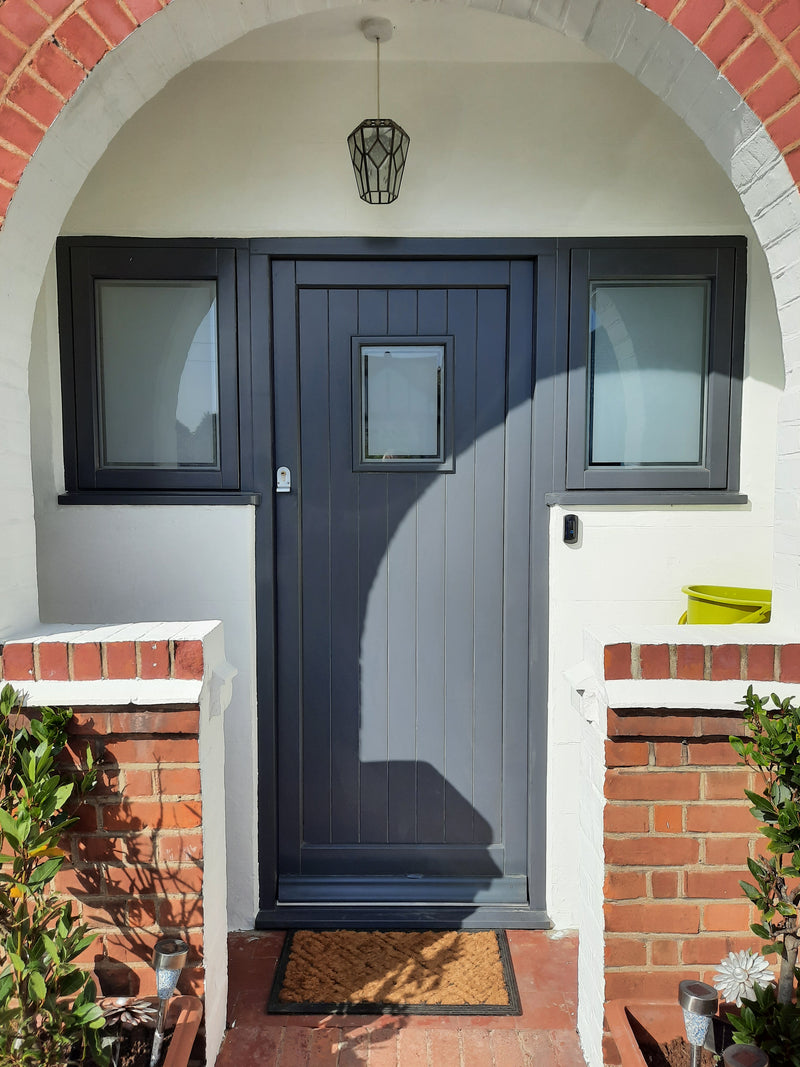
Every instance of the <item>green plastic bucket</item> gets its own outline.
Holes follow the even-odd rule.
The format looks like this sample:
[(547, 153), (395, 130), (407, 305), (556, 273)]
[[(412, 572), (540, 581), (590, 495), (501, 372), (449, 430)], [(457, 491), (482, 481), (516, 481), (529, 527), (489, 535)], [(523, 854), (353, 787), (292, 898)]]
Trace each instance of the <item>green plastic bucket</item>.
[(688, 598), (687, 610), (680, 618), (679, 623), (700, 624), (759, 623), (769, 622), (771, 607), (771, 590), (707, 585), (692, 585), (681, 588)]

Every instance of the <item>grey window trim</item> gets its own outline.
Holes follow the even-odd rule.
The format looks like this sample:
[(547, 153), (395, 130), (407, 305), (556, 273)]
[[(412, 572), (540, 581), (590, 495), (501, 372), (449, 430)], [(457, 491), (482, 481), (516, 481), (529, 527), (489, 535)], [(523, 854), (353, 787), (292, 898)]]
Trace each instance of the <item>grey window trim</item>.
[[(609, 491), (609, 503), (619, 490), (676, 492), (716, 491), (727, 493), (738, 491), (741, 400), (744, 342), (744, 294), (746, 279), (746, 242), (744, 238), (647, 239), (580, 242), (565, 242), (561, 263), (562, 281), (569, 286), (569, 333), (567, 347), (568, 398), (565, 488), (569, 491)], [(640, 467), (586, 466), (586, 411), (589, 283), (596, 280), (637, 280), (650, 279), (707, 279), (711, 284), (711, 299), (705, 452), (701, 466)]]
[(639, 508), (647, 506), (732, 506), (749, 504), (748, 494), (718, 490), (657, 490), (621, 489), (619, 490), (571, 490), (550, 492), (545, 495), (545, 502), (548, 507), (556, 506), (577, 507), (603, 507), (626, 506)]

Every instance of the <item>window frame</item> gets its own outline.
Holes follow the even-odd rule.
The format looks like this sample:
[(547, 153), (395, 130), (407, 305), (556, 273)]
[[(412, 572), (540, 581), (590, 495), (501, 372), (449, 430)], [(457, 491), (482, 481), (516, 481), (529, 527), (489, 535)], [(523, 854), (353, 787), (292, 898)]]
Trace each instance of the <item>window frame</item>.
[[(67, 493), (130, 491), (165, 493), (239, 490), (241, 486), (240, 441), (240, 338), (242, 333), (237, 297), (237, 247), (213, 242), (191, 242), (60, 239), (57, 246), (65, 479)], [(142, 467), (103, 467), (100, 462), (100, 410), (96, 316), (96, 280), (129, 281), (214, 281), (217, 292), (217, 346), (219, 463), (216, 469)]]
[[(451, 473), (455, 471), (454, 450), (454, 339), (452, 335), (377, 335), (369, 334), (352, 336), (351, 377), (352, 398), (351, 402), (352, 468), (355, 473), (401, 471), (422, 473), (427, 472)], [(363, 348), (389, 346), (438, 347), (442, 349), (441, 402), (440, 414), (442, 426), (441, 434), (442, 458), (399, 458), (391, 460), (375, 460), (362, 457), (363, 396), (361, 375), (362, 371), (361, 357)]]
[[(727, 239), (629, 239), (568, 243), (563, 260), (568, 273), (569, 299), (567, 357), (566, 491), (607, 491), (611, 501), (617, 491), (734, 491), (738, 490), (741, 425), (741, 387), (744, 363), (744, 325), (746, 270), (746, 239), (735, 237)], [(590, 283), (659, 281), (701, 280), (710, 282), (710, 297), (704, 453), (700, 465), (588, 465), (588, 439), (589, 306)]]

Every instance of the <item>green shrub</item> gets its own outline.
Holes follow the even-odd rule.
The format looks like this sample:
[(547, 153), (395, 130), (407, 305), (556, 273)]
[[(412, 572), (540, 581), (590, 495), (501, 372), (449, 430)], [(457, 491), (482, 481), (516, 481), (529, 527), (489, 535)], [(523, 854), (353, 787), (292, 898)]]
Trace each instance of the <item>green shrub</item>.
[(781, 702), (774, 694), (769, 698), (756, 697), (750, 685), (744, 702), (748, 738), (731, 737), (730, 742), (745, 764), (755, 770), (760, 778), (761, 792), (745, 790), (753, 814), (761, 824), (759, 831), (766, 839), (769, 856), (746, 861), (756, 884), (741, 881), (744, 892), (762, 913), (762, 921), (751, 926), (754, 933), (767, 943), (761, 948), (764, 955), (779, 954), (781, 965), (777, 1001), (788, 1005), (794, 998), (795, 971), (798, 948), (798, 911), (800, 904), (800, 709), (794, 706), (790, 697)]
[(764, 956), (777, 955), (781, 963), (777, 988), (755, 989), (755, 998), (744, 1000), (740, 1016), (730, 1015), (735, 1044), (756, 1044), (770, 1056), (771, 1067), (800, 1067), (800, 1009), (795, 1002), (798, 946), (798, 922), (800, 914), (800, 711), (790, 698), (758, 697), (749, 686), (744, 700), (746, 737), (731, 737), (729, 741), (745, 765), (757, 772), (759, 790), (744, 790), (765, 841), (768, 855), (746, 860), (754, 882), (739, 882), (748, 898), (761, 913), (761, 919), (750, 927), (765, 943), (760, 950)]
[(59, 843), (65, 830), (77, 820), (65, 810), (73, 798), (85, 794), (95, 786), (96, 774), (88, 746), (86, 753), (87, 773), (63, 772), (55, 762), (67, 743), (67, 727), (73, 711), (43, 708), (36, 718), (27, 721), (19, 712), (20, 696), (7, 684), (0, 694), (0, 1067), (69, 1067), (90, 1053), (100, 1065), (108, 1062), (108, 1053), (103, 1036), (104, 1016), (95, 1001), (96, 989), (89, 975), (73, 962), (94, 940), (72, 906), (54, 891), (53, 880), (67, 859)]
[(779, 1004), (774, 986), (755, 989), (755, 1000), (744, 1000), (739, 1017), (730, 1013), (728, 1017), (733, 1030), (733, 1039), (736, 1044), (754, 1044), (769, 1056), (771, 1067), (800, 1067), (800, 1012), (794, 1004)]

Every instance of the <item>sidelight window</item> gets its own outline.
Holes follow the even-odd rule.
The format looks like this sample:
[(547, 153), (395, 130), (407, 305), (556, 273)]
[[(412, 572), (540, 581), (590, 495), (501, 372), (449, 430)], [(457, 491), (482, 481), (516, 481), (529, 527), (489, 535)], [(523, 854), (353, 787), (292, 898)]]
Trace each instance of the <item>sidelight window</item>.
[(619, 243), (607, 247), (572, 248), (570, 260), (570, 303), (567, 489), (735, 489), (738, 475), (738, 430), (742, 368), (744, 246), (735, 240), (727, 247), (692, 246), (642, 249)]
[(67, 490), (226, 490), (239, 488), (238, 348), (234, 249), (212, 245), (175, 246), (144, 243), (82, 244), (66, 241), (58, 248)]

